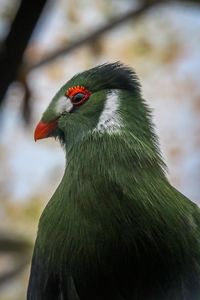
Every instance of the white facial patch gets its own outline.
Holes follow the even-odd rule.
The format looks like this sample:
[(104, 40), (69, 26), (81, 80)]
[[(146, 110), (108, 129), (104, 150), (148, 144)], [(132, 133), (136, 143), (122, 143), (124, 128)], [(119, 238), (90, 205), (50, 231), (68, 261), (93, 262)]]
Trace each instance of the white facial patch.
[(118, 91), (112, 91), (112, 93), (109, 93), (107, 96), (105, 103), (104, 108), (99, 118), (99, 120), (97, 125), (95, 129), (95, 131), (104, 131), (112, 133), (113, 132), (119, 132), (122, 125), (121, 119), (119, 113), (120, 102), (119, 93)]
[(72, 110), (73, 106), (73, 105), (69, 99), (70, 98), (65, 97), (67, 96), (63, 96), (61, 97), (60, 97), (56, 104), (55, 109), (57, 114), (62, 114), (64, 112), (70, 112)]

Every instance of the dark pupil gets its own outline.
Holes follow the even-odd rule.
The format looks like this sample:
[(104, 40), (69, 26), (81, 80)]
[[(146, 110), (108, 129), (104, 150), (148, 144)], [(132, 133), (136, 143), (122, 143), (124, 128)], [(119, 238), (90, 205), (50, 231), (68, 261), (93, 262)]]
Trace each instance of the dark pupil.
[(80, 102), (85, 96), (85, 94), (81, 93), (77, 93), (77, 94), (73, 96), (72, 101), (76, 103), (76, 102)]

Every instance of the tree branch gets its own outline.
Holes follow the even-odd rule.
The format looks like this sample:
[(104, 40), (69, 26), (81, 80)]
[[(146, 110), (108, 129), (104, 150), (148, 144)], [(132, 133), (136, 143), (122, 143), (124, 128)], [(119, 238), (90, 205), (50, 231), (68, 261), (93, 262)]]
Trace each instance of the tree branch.
[[(109, 23), (101, 27), (95, 31), (73, 42), (69, 45), (59, 49), (52, 53), (47, 55), (46, 58), (43, 59), (28, 66), (28, 64), (25, 69), (25, 74), (29, 71), (47, 64), (51, 62), (53, 60), (65, 54), (67, 54), (80, 47), (93, 42), (100, 38), (101, 36), (116, 27), (130, 20), (131, 19), (136, 19), (154, 6), (156, 5), (170, 3), (174, 3), (174, 0), (144, 0), (142, 6), (137, 9), (133, 9)], [(196, 3), (200, 3), (200, 0), (184, 0), (185, 3), (189, 2)], [(181, 3), (183, 2), (181, 1), (176, 1)]]
[(11, 29), (0, 50), (0, 104), (3, 102), (6, 91), (10, 84), (15, 80), (18, 69), (21, 63), (24, 52), (27, 46), (28, 42), (43, 8), (47, 0), (42, 0), (32, 1), (22, 0), (19, 8), (15, 18), (11, 26)]
[(4, 234), (0, 234), (0, 254), (3, 253), (9, 254), (9, 255), (14, 257), (15, 259), (15, 263), (12, 269), (4, 272), (5, 273), (0, 274), (0, 285), (1, 285), (8, 281), (20, 273), (26, 266), (30, 261), (32, 249), (32, 244), (28, 241), (23, 239), (19, 239), (16, 237), (9, 237)]
[(111, 22), (101, 27), (95, 31), (86, 35), (78, 40), (73, 42), (69, 45), (59, 49), (51, 54), (47, 55), (47, 57), (31, 65), (25, 67), (26, 72), (42, 66), (49, 63), (53, 60), (65, 54), (67, 54), (71, 52), (77, 48), (93, 42), (112, 29), (130, 20), (131, 19), (136, 19), (142, 15), (145, 12), (151, 8), (155, 5), (161, 3), (161, 1), (155, 1), (155, 0), (148, 3), (144, 3), (140, 8), (131, 10), (123, 15), (117, 18)]

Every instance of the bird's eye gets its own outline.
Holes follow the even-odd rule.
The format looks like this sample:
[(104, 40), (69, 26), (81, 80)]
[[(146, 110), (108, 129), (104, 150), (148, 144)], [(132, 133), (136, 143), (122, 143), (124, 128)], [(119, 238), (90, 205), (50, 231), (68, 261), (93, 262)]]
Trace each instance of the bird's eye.
[(82, 93), (78, 93), (74, 95), (71, 99), (72, 103), (76, 105), (77, 104), (81, 102), (85, 97), (86, 95)]
[(79, 106), (83, 104), (89, 97), (91, 94), (85, 87), (81, 86), (75, 86), (68, 89), (65, 94), (71, 101), (74, 106)]

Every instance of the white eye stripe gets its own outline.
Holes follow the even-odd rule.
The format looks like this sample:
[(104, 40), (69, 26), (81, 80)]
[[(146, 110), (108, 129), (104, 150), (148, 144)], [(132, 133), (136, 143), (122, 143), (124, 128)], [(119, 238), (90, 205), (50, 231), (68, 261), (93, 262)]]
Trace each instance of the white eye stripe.
[(118, 92), (118, 91), (113, 90), (112, 93), (108, 94), (108, 95), (105, 102), (104, 108), (99, 118), (98, 125), (97, 123), (96, 130), (101, 131), (114, 132), (118, 132), (122, 126), (122, 124), (120, 116), (118, 110), (120, 106), (120, 100)]
[(61, 114), (66, 111), (66, 112), (70, 112), (72, 110), (73, 106), (73, 105), (68, 97), (64, 96), (60, 97), (56, 104), (55, 109), (57, 114)]

